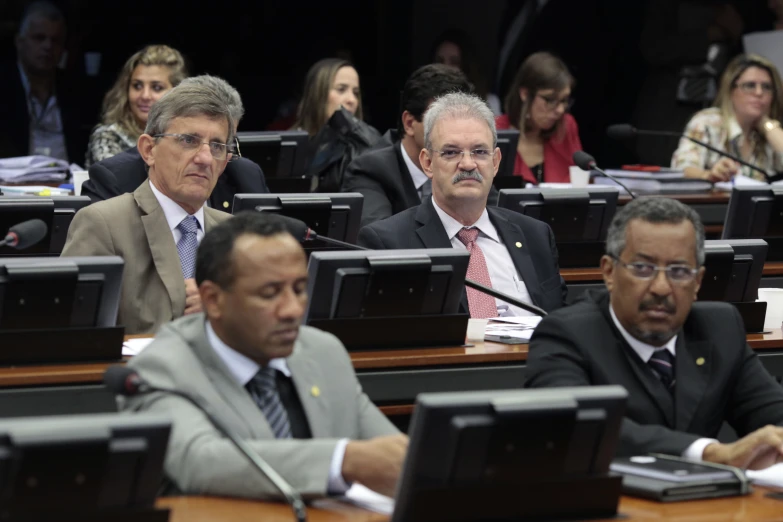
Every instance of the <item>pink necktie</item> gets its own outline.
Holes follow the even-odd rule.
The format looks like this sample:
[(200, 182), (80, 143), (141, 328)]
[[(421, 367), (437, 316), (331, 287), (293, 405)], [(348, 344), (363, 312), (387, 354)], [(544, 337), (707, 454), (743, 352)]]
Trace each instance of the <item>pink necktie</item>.
[[(467, 273), (468, 278), (488, 287), (492, 287), (487, 265), (483, 252), (476, 242), (479, 232), (478, 228), (462, 228), (457, 234), (458, 239), (465, 245), (470, 254), (470, 258)], [(478, 291), (472, 288), (466, 288), (469, 307), (471, 317), (476, 318), (490, 318), (498, 316), (496, 304), (494, 298)]]

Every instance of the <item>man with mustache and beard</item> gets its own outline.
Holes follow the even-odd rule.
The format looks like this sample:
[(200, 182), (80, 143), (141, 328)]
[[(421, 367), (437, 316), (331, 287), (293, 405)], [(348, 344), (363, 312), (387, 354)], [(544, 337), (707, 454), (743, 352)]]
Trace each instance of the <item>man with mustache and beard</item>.
[[(501, 160), (493, 113), (482, 99), (472, 94), (450, 93), (436, 99), (424, 115), (424, 147), (419, 154), (422, 170), (432, 181), (432, 197), (424, 200), (422, 204), (360, 229), (358, 240), (359, 245), (374, 249), (458, 248), (471, 252), (467, 277), (550, 312), (562, 306), (568, 290), (559, 273), (558, 258), (554, 237), (549, 226), (542, 222), (505, 209), (487, 206), (487, 198)], [(462, 308), (475, 318), (489, 318), (501, 315), (530, 315), (525, 311), (470, 288), (463, 294)]]
[[(783, 389), (768, 373), (748, 345), (741, 317), (732, 304), (715, 302), (694, 302), (704, 273), (704, 229), (697, 212), (679, 202), (664, 198), (643, 198), (633, 201), (616, 214), (608, 231), (606, 252), (600, 263), (607, 290), (543, 319), (530, 341), (526, 388), (620, 384), (627, 389), (629, 396), (617, 454), (627, 456), (655, 452), (752, 469), (763, 469), (783, 459)], [(726, 421), (739, 433), (740, 441), (723, 444), (714, 439)]]

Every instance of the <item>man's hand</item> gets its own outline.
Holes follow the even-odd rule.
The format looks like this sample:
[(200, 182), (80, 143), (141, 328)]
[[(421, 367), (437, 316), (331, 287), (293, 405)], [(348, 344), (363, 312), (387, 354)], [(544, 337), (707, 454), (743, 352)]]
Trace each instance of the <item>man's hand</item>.
[(744, 469), (750, 469), (755, 470), (764, 469), (783, 460), (783, 427), (769, 425), (754, 432), (731, 444), (711, 443), (704, 450), (701, 458), (705, 461), (728, 465)]
[(722, 157), (708, 172), (707, 178), (711, 181), (729, 181), (739, 170), (739, 164), (730, 158)]
[(189, 279), (185, 279), (186, 301), (185, 306), (184, 315), (201, 312), (202, 310), (200, 295), (195, 280), (191, 278)]
[(386, 496), (394, 497), (397, 483), (408, 446), (408, 437), (402, 433), (397, 435), (378, 437), (363, 441), (352, 441), (347, 444), (343, 461), (342, 472), (343, 477), (346, 482), (358, 482), (371, 489)]

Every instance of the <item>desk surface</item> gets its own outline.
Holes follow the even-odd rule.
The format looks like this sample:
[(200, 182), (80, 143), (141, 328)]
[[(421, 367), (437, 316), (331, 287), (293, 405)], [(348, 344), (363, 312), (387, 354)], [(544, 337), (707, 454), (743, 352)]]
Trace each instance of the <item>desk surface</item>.
[[(528, 344), (511, 345), (487, 342), (479, 342), (463, 346), (396, 350), (352, 352), (351, 357), (356, 370), (371, 370), (441, 366), (491, 364), (526, 361), (528, 350)], [(0, 368), (0, 387), (92, 383), (101, 382), (104, 371), (111, 363), (91, 363), (33, 366), (5, 367)], [(783, 349), (783, 332), (779, 328), (766, 334), (748, 334), (749, 345), (755, 350), (766, 350)]]
[[(783, 517), (783, 501), (766, 497), (768, 490), (758, 488), (751, 496), (665, 504), (627, 497), (621, 499), (619, 511), (628, 518), (621, 519), (628, 521), (680, 521), (685, 522), (734, 521), (755, 522), (780, 521)], [(293, 519), (291, 509), (287, 505), (221, 498), (197, 497), (177, 497), (158, 500), (158, 506), (172, 509), (170, 522), (210, 522), (216, 520), (231, 522), (289, 522)], [(386, 516), (372, 513), (331, 500), (317, 502), (318, 507), (311, 507), (308, 511), (308, 520), (312, 522), (381, 522), (389, 520)]]

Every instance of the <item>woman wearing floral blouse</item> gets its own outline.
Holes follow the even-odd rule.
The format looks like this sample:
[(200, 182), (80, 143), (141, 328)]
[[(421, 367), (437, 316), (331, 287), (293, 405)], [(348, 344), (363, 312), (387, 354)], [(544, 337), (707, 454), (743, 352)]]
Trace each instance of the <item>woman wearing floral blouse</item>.
[[(758, 55), (749, 54), (736, 57), (727, 67), (721, 79), (721, 84), (713, 106), (696, 113), (687, 125), (684, 133), (693, 138), (705, 142), (766, 170), (771, 174), (783, 171), (783, 132), (780, 121), (783, 116), (783, 87), (779, 73), (772, 63)], [(685, 171), (686, 177), (707, 179), (714, 181), (725, 181), (738, 174), (761, 180), (766, 180), (762, 174), (683, 138), (672, 158), (672, 168)]]

